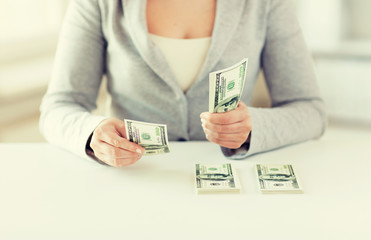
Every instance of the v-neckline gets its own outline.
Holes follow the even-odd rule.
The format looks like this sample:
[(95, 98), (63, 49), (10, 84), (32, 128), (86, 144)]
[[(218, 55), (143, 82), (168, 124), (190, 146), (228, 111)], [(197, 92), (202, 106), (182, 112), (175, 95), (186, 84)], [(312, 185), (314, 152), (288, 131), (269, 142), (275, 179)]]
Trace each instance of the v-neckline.
[[(160, 49), (155, 46), (149, 38), (146, 15), (147, 0), (134, 1), (130, 0), (124, 0), (124, 5), (123, 6), (126, 17), (124, 17), (124, 21), (128, 20), (130, 22), (126, 25), (133, 39), (133, 43), (144, 60), (160, 78), (168, 84), (177, 94), (182, 95), (189, 93), (206, 76), (210, 73), (213, 68), (221, 58), (228, 44), (232, 38), (240, 20), (245, 2), (241, 0), (234, 0), (226, 1), (218, 0), (217, 2), (215, 18), (210, 47), (207, 54), (204, 62), (193, 84), (186, 93), (183, 92)], [(239, 9), (234, 14), (230, 14), (230, 9)]]

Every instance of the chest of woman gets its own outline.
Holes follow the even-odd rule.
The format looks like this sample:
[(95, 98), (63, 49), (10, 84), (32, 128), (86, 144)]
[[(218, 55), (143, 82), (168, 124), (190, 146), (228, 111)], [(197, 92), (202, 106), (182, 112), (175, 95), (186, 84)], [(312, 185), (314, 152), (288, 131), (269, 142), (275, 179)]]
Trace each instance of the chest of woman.
[(146, 15), (148, 32), (153, 34), (171, 38), (181, 38), (185, 39), (210, 37), (213, 30), (216, 12), (216, 0), (205, 0), (201, 1), (197, 0), (177, 1), (156, 0), (147, 0), (146, 9)]
[[(187, 96), (204, 95), (200, 92), (207, 84), (208, 73), (231, 66), (243, 58), (249, 58), (249, 73), (246, 80), (247, 96), (249, 96), (248, 90), (253, 88), (257, 76), (260, 70), (260, 59), (262, 48), (264, 44), (265, 31), (264, 18), (265, 10), (247, 5), (242, 0), (224, 1), (218, 1), (214, 11), (209, 11), (208, 19), (209, 24), (191, 23), (186, 21), (193, 15), (179, 17), (183, 20), (180, 28), (164, 27), (166, 25), (174, 25), (179, 19), (174, 14), (164, 10), (151, 10), (150, 4), (151, 0), (146, 1), (118, 0), (104, 3), (101, 14), (102, 18), (102, 32), (107, 43), (106, 54), (106, 71), (110, 93), (114, 92), (120, 95), (129, 95), (138, 89), (167, 89), (172, 98), (184, 99), (184, 93), (177, 82), (162, 53), (154, 44), (149, 37), (149, 33), (170, 38), (199, 38), (212, 36), (209, 51), (191, 89), (187, 92)], [(156, 96), (156, 102), (159, 97), (167, 99), (164, 95)], [(158, 21), (150, 19), (158, 17)], [(164, 18), (167, 14), (172, 16)], [(197, 27), (191, 28), (194, 24)], [(165, 19), (170, 19), (167, 23)]]

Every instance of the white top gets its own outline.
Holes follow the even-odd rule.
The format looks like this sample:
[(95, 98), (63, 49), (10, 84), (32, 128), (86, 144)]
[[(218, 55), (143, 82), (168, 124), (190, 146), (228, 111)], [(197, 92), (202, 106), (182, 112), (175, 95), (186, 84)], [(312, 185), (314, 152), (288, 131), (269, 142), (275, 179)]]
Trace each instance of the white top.
[(187, 91), (195, 80), (205, 60), (211, 41), (211, 37), (200, 38), (186, 39), (169, 38), (148, 33), (150, 38), (161, 50), (181, 87), (183, 91)]

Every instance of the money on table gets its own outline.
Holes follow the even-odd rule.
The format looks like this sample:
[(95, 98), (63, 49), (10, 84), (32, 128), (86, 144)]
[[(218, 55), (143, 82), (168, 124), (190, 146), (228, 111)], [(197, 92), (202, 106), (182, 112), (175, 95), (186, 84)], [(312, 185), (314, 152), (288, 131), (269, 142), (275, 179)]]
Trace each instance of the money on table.
[(223, 164), (215, 164), (211, 165), (201, 164), (196, 164), (195, 168), (196, 172), (196, 185), (197, 193), (201, 193), (224, 192), (240, 192), (240, 183), (235, 169), (228, 163)]
[(209, 112), (227, 112), (237, 108), (239, 102), (242, 94), (247, 73), (248, 59), (245, 58), (238, 63), (228, 68), (213, 72), (209, 74)]
[(134, 142), (145, 148), (145, 151), (143, 155), (151, 155), (164, 153), (168, 153), (170, 152), (168, 140), (167, 130), (167, 126), (163, 124), (157, 124), (144, 122), (136, 121), (125, 119), (125, 126), (127, 139), (132, 142)]
[(257, 164), (256, 167), (260, 191), (263, 193), (303, 193), (302, 187), (292, 165), (286, 164)]

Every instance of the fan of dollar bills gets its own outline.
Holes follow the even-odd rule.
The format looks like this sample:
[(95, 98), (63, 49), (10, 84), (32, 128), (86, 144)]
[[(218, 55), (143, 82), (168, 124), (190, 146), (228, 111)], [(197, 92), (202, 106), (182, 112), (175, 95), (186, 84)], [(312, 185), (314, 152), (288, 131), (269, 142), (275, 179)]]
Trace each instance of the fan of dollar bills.
[(209, 112), (227, 112), (237, 108), (239, 102), (242, 94), (247, 73), (248, 59), (245, 58), (238, 63), (228, 68), (216, 71), (209, 74)]
[(125, 123), (126, 133), (127, 139), (131, 141), (136, 143), (145, 148), (144, 155), (150, 155), (157, 154), (166, 153), (170, 152), (168, 140), (167, 129), (166, 125), (136, 121), (125, 119)]

